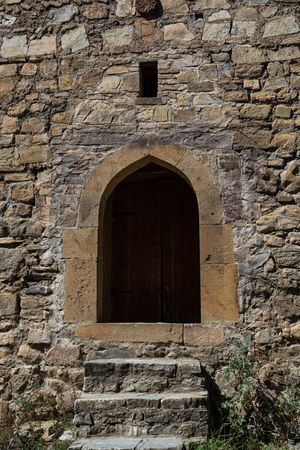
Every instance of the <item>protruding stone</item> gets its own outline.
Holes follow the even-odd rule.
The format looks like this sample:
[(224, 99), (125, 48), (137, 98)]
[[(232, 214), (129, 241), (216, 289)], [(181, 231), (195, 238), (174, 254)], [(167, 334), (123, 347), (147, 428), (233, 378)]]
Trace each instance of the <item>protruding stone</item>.
[(194, 34), (189, 31), (185, 24), (181, 23), (178, 23), (174, 24), (166, 25), (164, 29), (164, 40), (167, 41), (172, 41), (172, 40), (189, 42), (190, 41), (194, 40), (195, 38)]
[(1, 48), (1, 56), (4, 58), (13, 58), (22, 57), (26, 56), (27, 52), (27, 36), (25, 35), (18, 35), (16, 36), (11, 37), (13, 38), (8, 38), (4, 37), (3, 42)]
[(222, 41), (226, 40), (227, 36), (229, 35), (230, 29), (231, 26), (229, 21), (222, 21), (224, 22), (210, 23), (209, 23), (205, 25), (202, 37), (203, 42), (204, 41)]
[(62, 35), (61, 40), (61, 45), (64, 50), (71, 49), (72, 53), (83, 49), (89, 46), (89, 43), (84, 25), (80, 25), (80, 26), (76, 28), (69, 31)]
[(71, 366), (77, 364), (80, 357), (80, 347), (75, 345), (71, 346), (59, 347), (54, 347), (50, 349), (46, 356), (46, 363), (48, 364), (60, 366)]
[(284, 35), (291, 34), (299, 32), (300, 29), (295, 16), (283, 16), (273, 20), (266, 24), (265, 29), (263, 36), (264, 37), (270, 37)]
[(18, 307), (17, 296), (11, 293), (7, 293), (3, 292), (5, 293), (0, 293), (0, 318), (11, 316), (18, 314)]
[(70, 21), (78, 11), (78, 8), (74, 5), (69, 4), (71, 5), (66, 5), (61, 7), (61, 8), (51, 10), (49, 14), (50, 18), (51, 16), (51, 20), (50, 22), (54, 24), (58, 24)]
[(56, 40), (55, 36), (45, 36), (40, 39), (30, 41), (29, 43), (28, 56), (38, 56), (56, 53)]
[(124, 27), (115, 28), (107, 30), (102, 33), (104, 45), (108, 48), (112, 49), (121, 47), (126, 46), (131, 44), (134, 38), (134, 28), (131, 26), (122, 26)]

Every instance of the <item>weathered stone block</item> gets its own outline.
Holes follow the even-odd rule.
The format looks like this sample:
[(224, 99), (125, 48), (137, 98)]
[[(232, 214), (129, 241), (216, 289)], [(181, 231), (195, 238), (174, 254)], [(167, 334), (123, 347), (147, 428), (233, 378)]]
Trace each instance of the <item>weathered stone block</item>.
[(79, 229), (68, 229), (64, 230), (63, 243), (63, 247), (62, 258), (82, 258), (95, 259), (98, 254), (98, 232), (97, 228), (83, 228)]
[(181, 324), (150, 324), (144, 323), (118, 324), (98, 323), (96, 324), (82, 324), (77, 327), (77, 335), (82, 339), (95, 339), (104, 342), (173, 342), (182, 343), (183, 339), (183, 332)]
[(33, 202), (34, 200), (34, 187), (33, 183), (21, 183), (12, 187), (11, 194), (13, 200), (18, 202)]
[(102, 33), (103, 41), (105, 47), (113, 49), (129, 45), (131, 44), (134, 38), (134, 28), (131, 26), (122, 26), (124, 27), (109, 29), (111, 30), (107, 30)]
[(50, 150), (48, 145), (32, 145), (31, 147), (25, 148), (20, 148), (19, 153), (21, 162), (28, 163), (41, 163), (49, 161), (51, 155)]
[(214, 9), (230, 9), (231, 5), (230, 4), (227, 0), (197, 0), (194, 6), (194, 8), (197, 12), (197, 10)]
[(167, 41), (172, 41), (172, 40), (188, 42), (194, 40), (195, 38), (194, 34), (190, 32), (185, 24), (181, 23), (178, 23), (174, 24), (166, 25), (164, 29), (164, 40)]
[(87, 36), (86, 30), (84, 25), (80, 25), (80, 26), (76, 28), (69, 31), (62, 35), (61, 40), (61, 45), (63, 50), (71, 49), (72, 52), (76, 52), (85, 48), (89, 46), (89, 42)]
[(267, 119), (269, 116), (272, 108), (271, 105), (261, 105), (251, 104), (247, 104), (242, 107), (242, 108), (240, 112), (240, 116), (245, 118), (260, 119)]
[(234, 248), (232, 234), (232, 229), (230, 224), (222, 225), (206, 225), (202, 224), (200, 227), (200, 245), (201, 249), (200, 256), (200, 260), (201, 264), (223, 264), (234, 263), (235, 259), (233, 249)]
[(219, 326), (209, 326), (194, 324), (184, 324), (183, 330), (184, 334), (184, 345), (190, 346), (211, 347), (217, 346), (223, 344), (225, 338), (224, 331), (223, 327)]
[(95, 3), (91, 3), (93, 4), (85, 5), (83, 8), (82, 12), (83, 16), (90, 20), (107, 18), (109, 14), (109, 10), (107, 6), (107, 5)]
[(30, 41), (29, 44), (28, 52), (28, 56), (38, 56), (51, 54), (56, 53), (56, 40), (55, 36), (45, 36), (40, 39)]
[(5, 77), (10, 77), (16, 74), (17, 70), (17, 64), (5, 64), (0, 66), (0, 78)]
[(187, 3), (186, 0), (161, 0), (162, 5), (164, 13), (179, 14), (185, 14), (189, 12), (189, 8)]
[(80, 346), (72, 346), (58, 347), (54, 347), (49, 350), (46, 356), (45, 363), (56, 366), (68, 366), (77, 365), (80, 358)]
[(214, 264), (202, 264), (200, 280), (201, 284), (201, 320), (203, 323), (220, 321), (229, 322), (236, 322), (238, 318), (237, 284), (237, 268), (235, 264), (228, 264), (224, 265)]
[(5, 293), (0, 293), (0, 318), (3, 318), (17, 315), (19, 310), (19, 307), (16, 295), (11, 293), (7, 293), (3, 292)]
[(17, 36), (13, 36), (12, 38), (8, 38), (4, 37), (3, 42), (1, 48), (1, 56), (4, 58), (9, 58), (22, 57), (26, 56), (27, 52), (27, 36), (25, 35), (19, 35)]
[(61, 8), (50, 10), (49, 14), (50, 18), (50, 23), (53, 24), (58, 24), (70, 21), (74, 16), (74, 15), (78, 13), (78, 8), (74, 5), (69, 4), (71, 5), (66, 5), (61, 7)]
[(296, 17), (291, 15), (292, 16), (283, 16), (270, 21), (266, 24), (265, 29), (263, 36), (264, 37), (270, 37), (283, 35), (297, 33), (300, 29), (297, 22)]
[(233, 47), (232, 52), (232, 59), (234, 63), (243, 64), (248, 64), (265, 62), (266, 60), (266, 56), (264, 50), (246, 45), (237, 45)]
[(51, 344), (51, 335), (50, 331), (46, 328), (41, 328), (37, 327), (29, 330), (27, 341), (28, 344), (39, 345), (47, 345)]
[(229, 21), (223, 21), (225, 22), (215, 23), (209, 23), (205, 25), (202, 37), (203, 42), (204, 41), (222, 41), (226, 40), (226, 39), (229, 34), (231, 26)]
[(86, 259), (70, 259), (66, 260), (65, 279), (65, 296), (64, 319), (65, 322), (97, 322), (97, 264), (96, 260)]

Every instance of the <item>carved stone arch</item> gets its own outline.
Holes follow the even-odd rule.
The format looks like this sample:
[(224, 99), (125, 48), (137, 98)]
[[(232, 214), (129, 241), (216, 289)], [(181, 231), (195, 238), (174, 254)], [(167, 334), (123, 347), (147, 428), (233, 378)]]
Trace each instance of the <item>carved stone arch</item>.
[(231, 225), (222, 223), (222, 213), (221, 194), (218, 184), (205, 164), (191, 150), (175, 145), (155, 145), (147, 146), (135, 144), (110, 153), (96, 166), (87, 179), (83, 189), (79, 205), (77, 228), (63, 230), (63, 256), (66, 260), (65, 299), (64, 318), (65, 322), (101, 322), (103, 268), (101, 233), (106, 202), (114, 188), (127, 176), (151, 162), (155, 162), (177, 173), (188, 182), (196, 194), (199, 210), (201, 302), (201, 322), (235, 322), (238, 316), (237, 297), (237, 282)]

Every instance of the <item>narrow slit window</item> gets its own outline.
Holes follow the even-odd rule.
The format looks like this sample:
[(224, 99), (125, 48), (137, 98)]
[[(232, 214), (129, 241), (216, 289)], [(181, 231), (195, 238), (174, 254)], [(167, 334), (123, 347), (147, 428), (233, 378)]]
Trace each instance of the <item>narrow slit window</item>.
[(157, 97), (158, 89), (158, 65), (156, 60), (152, 62), (144, 62), (140, 63), (140, 97), (145, 97), (147, 98), (152, 97)]

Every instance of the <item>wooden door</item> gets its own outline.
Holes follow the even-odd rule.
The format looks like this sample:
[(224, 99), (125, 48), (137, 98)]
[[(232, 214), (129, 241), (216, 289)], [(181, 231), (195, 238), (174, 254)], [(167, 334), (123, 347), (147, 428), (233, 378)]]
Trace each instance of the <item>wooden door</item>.
[(111, 322), (176, 322), (183, 323), (200, 322), (199, 265), (199, 238), (197, 201), (195, 195), (187, 183), (175, 174), (174, 178), (123, 183), (116, 188), (112, 198), (111, 277)]
[(199, 262), (199, 239), (198, 212), (197, 201), (195, 195), (188, 184), (183, 180), (179, 178), (172, 180), (167, 180), (163, 182), (162, 204), (162, 245), (162, 258), (163, 268), (162, 273), (163, 321), (168, 322), (191, 323), (200, 321)]
[(116, 190), (112, 210), (112, 273), (111, 293), (112, 307), (111, 313), (113, 322), (156, 322), (161, 320), (161, 193), (161, 186), (159, 182), (145, 183), (129, 183), (120, 185)]

